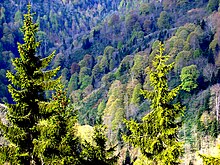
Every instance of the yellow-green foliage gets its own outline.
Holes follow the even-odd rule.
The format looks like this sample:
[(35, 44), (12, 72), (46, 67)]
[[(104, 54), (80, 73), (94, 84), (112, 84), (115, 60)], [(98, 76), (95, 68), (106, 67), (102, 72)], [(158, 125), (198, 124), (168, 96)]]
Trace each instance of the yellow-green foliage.
[(132, 103), (136, 105), (140, 104), (141, 98), (141, 96), (140, 91), (142, 87), (140, 83), (138, 83), (134, 88), (131, 100), (131, 104)]
[(200, 157), (202, 157), (204, 165), (219, 165), (220, 163), (220, 157), (214, 157), (209, 155), (205, 155), (201, 154)]
[(197, 70), (197, 66), (195, 65), (192, 65), (185, 67), (182, 69), (180, 77), (182, 82), (182, 89), (189, 92), (190, 91), (194, 89), (198, 86), (196, 80), (197, 82), (197, 80), (199, 76), (199, 71)]
[(82, 164), (89, 165), (116, 165), (116, 164), (118, 160), (118, 155), (114, 155), (115, 149), (116, 146), (111, 147), (107, 146), (107, 139), (105, 135), (105, 127), (102, 126), (102, 125), (98, 125), (94, 127), (93, 136), (92, 134), (93, 141), (94, 143), (92, 144), (85, 141), (83, 145), (82, 157), (84, 157), (84, 159), (82, 162)]
[(116, 133), (119, 128), (120, 128), (125, 114), (124, 103), (123, 96), (124, 98), (123, 92), (124, 94), (124, 87), (119, 80), (115, 80), (117, 81), (114, 81), (110, 88), (108, 95), (108, 97), (109, 97), (104, 110), (103, 119), (104, 124), (107, 125), (108, 129), (108, 138), (112, 137), (111, 138), (111, 140), (114, 141), (116, 137)]
[[(33, 164), (79, 164), (79, 141), (76, 135), (75, 125), (77, 121), (75, 111), (68, 106), (69, 100), (68, 100), (61, 84), (61, 77), (57, 79), (54, 78), (56, 75), (60, 67), (50, 70), (45, 70), (55, 55), (55, 52), (43, 59), (36, 55), (40, 44), (37, 40), (36, 34), (38, 30), (38, 25), (34, 23), (33, 24), (30, 4), (28, 7), (28, 13), (24, 15), (24, 24), (22, 28), (22, 31), (24, 35), (24, 44), (18, 43), (18, 49), (20, 57), (12, 60), (15, 72), (7, 71), (7, 77), (11, 83), (8, 87), (14, 102), (13, 104), (7, 104), (7, 119), (10, 124), (0, 123), (1, 132), (7, 140), (9, 144), (6, 146), (0, 146), (0, 163), (20, 164), (24, 165)], [(52, 99), (45, 100), (45, 92), (54, 92)]]
[(187, 66), (188, 63), (192, 57), (192, 53), (189, 51), (182, 51), (178, 53), (175, 59), (174, 71), (177, 73), (180, 73), (182, 68), (186, 66)]
[(169, 29), (171, 26), (171, 18), (169, 14), (170, 13), (165, 12), (167, 11), (162, 11), (160, 14), (160, 16), (157, 21), (157, 26), (158, 24), (159, 29)]
[(53, 98), (47, 106), (46, 109), (50, 109), (50, 115), (45, 119), (41, 119), (36, 127), (39, 132), (39, 137), (33, 141), (34, 147), (34, 153), (41, 159), (41, 163), (50, 164), (79, 164), (79, 153), (76, 152), (79, 148), (79, 139), (77, 136), (77, 129), (76, 124), (77, 120), (76, 116), (75, 111), (69, 107), (67, 107), (69, 102), (66, 96), (66, 92), (63, 92), (62, 85), (56, 89), (56, 93), (53, 96)]
[(77, 136), (78, 136), (83, 140), (81, 141), (86, 141), (92, 144), (94, 143), (92, 138), (94, 133), (94, 130), (92, 126), (88, 125), (78, 125), (77, 128)]
[(140, 79), (144, 73), (145, 61), (146, 61), (145, 56), (138, 54), (137, 53), (134, 57), (134, 64), (132, 68), (131, 69), (131, 74), (133, 78)]
[(213, 51), (211, 52), (215, 53), (217, 49), (218, 43), (217, 39), (213, 39), (209, 46), (209, 48)]
[(147, 67), (147, 73), (149, 76), (150, 84), (153, 90), (147, 91), (149, 90), (142, 91), (143, 96), (151, 101), (151, 112), (144, 116), (141, 123), (138, 123), (133, 120), (125, 121), (128, 128), (131, 132), (131, 134), (127, 136), (124, 136), (125, 141), (129, 142), (134, 146), (139, 148), (142, 154), (148, 159), (154, 163), (159, 165), (163, 165), (180, 164), (180, 159), (178, 158), (182, 155), (183, 151), (182, 143), (178, 141), (177, 134), (180, 124), (181, 126), (180, 118), (183, 113), (184, 107), (179, 103), (172, 103), (173, 100), (177, 95), (182, 86), (180, 85), (173, 89), (169, 89), (167, 81), (167, 75), (174, 65), (174, 63), (166, 64), (170, 57), (167, 55), (163, 55), (164, 49), (162, 44), (160, 43), (158, 52), (154, 58), (151, 67)]
[(134, 163), (134, 165), (153, 165), (153, 161), (146, 158), (145, 156), (141, 154), (142, 155), (139, 155), (137, 159)]
[[(11, 125), (6, 125), (0, 121), (0, 127), (2, 133), (9, 143), (9, 147), (5, 150), (3, 145), (1, 151), (3, 155), (8, 155), (5, 157), (0, 157), (2, 162), (8, 162), (12, 164), (30, 164), (30, 162), (36, 163), (36, 164), (40, 162), (40, 158), (39, 158), (37, 153), (34, 152), (34, 141), (39, 138), (40, 133), (37, 128), (38, 123), (41, 125), (46, 125), (50, 123), (50, 119), (47, 120), (46, 117), (51, 116), (51, 111), (46, 109), (48, 102), (44, 99), (44, 95), (46, 90), (54, 90), (56, 86), (60, 83), (60, 79), (53, 79), (60, 67), (50, 70), (44, 71), (52, 60), (56, 52), (54, 52), (46, 58), (40, 59), (40, 57), (36, 56), (37, 50), (41, 43), (37, 41), (36, 34), (38, 31), (38, 25), (32, 21), (33, 14), (31, 14), (31, 7), (32, 6), (28, 5), (28, 13), (24, 15), (24, 23), (21, 29), (24, 35), (24, 44), (18, 43), (18, 50), (20, 57), (12, 60), (12, 65), (14, 66), (15, 72), (7, 71), (7, 77), (10, 82), (8, 89), (13, 99), (14, 104), (7, 104), (7, 119)], [(45, 119), (45, 121), (41, 123), (40, 120)], [(45, 144), (42, 145), (42, 150), (44, 149)], [(43, 129), (42, 132), (49, 133)], [(53, 134), (56, 132), (49, 132)]]

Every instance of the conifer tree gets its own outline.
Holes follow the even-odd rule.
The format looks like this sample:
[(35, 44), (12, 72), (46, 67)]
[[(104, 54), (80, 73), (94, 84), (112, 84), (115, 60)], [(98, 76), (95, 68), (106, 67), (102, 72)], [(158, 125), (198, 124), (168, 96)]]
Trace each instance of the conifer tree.
[(84, 147), (82, 154), (84, 161), (82, 164), (89, 165), (113, 165), (117, 163), (118, 159), (118, 155), (114, 155), (115, 148), (116, 146), (111, 147), (107, 148), (107, 139), (104, 133), (105, 132), (105, 128), (101, 125), (97, 125), (94, 129), (94, 133), (93, 138), (94, 144), (91, 144), (87, 142), (83, 145)]
[(75, 165), (80, 164), (80, 144), (79, 139), (76, 134), (77, 134), (77, 129), (76, 125), (77, 121), (77, 116), (76, 111), (73, 111), (69, 105), (69, 101), (66, 96), (66, 92), (63, 91), (63, 86), (59, 84), (57, 88), (56, 86), (56, 91), (52, 99), (47, 106), (48, 111), (50, 111), (50, 118), (40, 120), (37, 126), (37, 130), (38, 130), (40, 134), (38, 139), (34, 139), (34, 153), (40, 158), (41, 164), (56, 164)]
[(162, 165), (172, 165), (179, 164), (180, 160), (179, 159), (183, 152), (182, 142), (178, 142), (177, 132), (181, 124), (180, 117), (183, 113), (184, 108), (179, 102), (173, 103), (174, 98), (178, 93), (182, 86), (180, 85), (173, 89), (169, 89), (167, 81), (167, 75), (174, 65), (174, 63), (168, 64), (169, 56), (167, 55), (163, 55), (164, 51), (163, 45), (160, 42), (160, 48), (153, 61), (152, 62), (152, 66), (147, 68), (150, 79), (150, 84), (153, 89), (152, 91), (142, 90), (143, 96), (151, 101), (151, 112), (144, 116), (141, 123), (138, 123), (133, 120), (125, 121), (128, 128), (131, 132), (130, 135), (124, 136), (125, 140), (130, 143), (134, 146), (140, 148), (142, 154), (155, 164)]
[(32, 22), (33, 13), (31, 15), (31, 7), (32, 6), (28, 5), (28, 13), (24, 15), (24, 23), (21, 29), (24, 35), (24, 44), (18, 43), (18, 49), (20, 57), (12, 60), (15, 72), (7, 71), (7, 77), (11, 83), (8, 87), (9, 92), (10, 92), (14, 102), (13, 104), (7, 104), (7, 119), (9, 124), (7, 124), (0, 122), (1, 131), (5, 138), (9, 142), (8, 146), (1, 146), (0, 151), (0, 158), (1, 162), (8, 162), (12, 164), (40, 164), (40, 160), (37, 154), (34, 153), (34, 140), (38, 138), (40, 134), (37, 125), (40, 120), (48, 118), (52, 113), (46, 108), (48, 104), (45, 99), (44, 94), (45, 90), (54, 90), (56, 85), (60, 83), (60, 78), (56, 79), (51, 79), (55, 76), (59, 69), (59, 67), (52, 70), (46, 71), (46, 68), (51, 61), (55, 54), (55, 52), (45, 58), (41, 59), (37, 54), (37, 49), (41, 43), (36, 40), (36, 33), (38, 30), (38, 25)]

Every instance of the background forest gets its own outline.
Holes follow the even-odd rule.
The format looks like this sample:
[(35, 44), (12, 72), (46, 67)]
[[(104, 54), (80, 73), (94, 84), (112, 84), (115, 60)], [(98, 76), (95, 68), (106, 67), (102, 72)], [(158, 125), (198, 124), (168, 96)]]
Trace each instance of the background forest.
[[(107, 125), (106, 134), (108, 139), (107, 143), (113, 145), (118, 144), (115, 151), (120, 152), (119, 164), (131, 164), (135, 161), (137, 165), (141, 159), (140, 151), (123, 141), (122, 135), (130, 133), (122, 119), (133, 119), (140, 122), (142, 117), (150, 112), (150, 103), (139, 91), (151, 89), (149, 82), (149, 75), (146, 69), (151, 63), (159, 47), (159, 41), (164, 42), (165, 54), (170, 56), (169, 62), (175, 62), (174, 67), (167, 76), (169, 88), (174, 88), (182, 82), (183, 86), (175, 101), (180, 101), (186, 108), (182, 118), (183, 124), (179, 132), (180, 140), (185, 142), (184, 147), (183, 164), (203, 164), (196, 152), (208, 154), (219, 154), (214, 148), (219, 134), (220, 88), (220, 0), (214, 0), (123, 0), (31, 0), (34, 21), (40, 25), (37, 34), (37, 39), (42, 42), (36, 53), (44, 58), (56, 50), (55, 56), (48, 68), (53, 69), (60, 67), (57, 77), (62, 76), (61, 81), (67, 91), (71, 106), (78, 112), (78, 123), (83, 126), (81, 136), (88, 136), (95, 125), (100, 124)], [(17, 42), (23, 43), (23, 35), (19, 29), (23, 24), (23, 15), (26, 11), (27, 0), (2, 0), (0, 4), (0, 93), (1, 103), (7, 102), (14, 103), (7, 89), (8, 81), (6, 77), (6, 70), (14, 71), (14, 67), (11, 63), (11, 59), (19, 56)], [(46, 98), (51, 98), (52, 92), (46, 92)]]

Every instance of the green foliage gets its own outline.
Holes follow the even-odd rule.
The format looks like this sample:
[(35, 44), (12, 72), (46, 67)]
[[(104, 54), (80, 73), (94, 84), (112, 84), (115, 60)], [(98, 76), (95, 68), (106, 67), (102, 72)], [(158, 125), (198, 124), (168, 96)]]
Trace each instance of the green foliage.
[[(104, 51), (103, 60), (101, 60), (105, 63), (101, 64), (103, 66), (100, 68), (102, 68), (106, 67), (105, 71), (107, 70), (111, 70), (109, 71), (113, 70), (117, 62), (117, 60), (113, 53), (114, 52), (114, 48), (110, 46), (107, 46)], [(105, 66), (102, 64), (108, 64)]]
[(103, 84), (103, 85), (108, 86), (110, 86), (115, 79), (115, 74), (114, 74), (111, 72), (109, 72), (109, 73), (103, 76), (101, 80)]
[(115, 71), (115, 76), (117, 79), (121, 77), (122, 75), (126, 75), (128, 72), (129, 74), (129, 72), (133, 65), (133, 57), (130, 55), (129, 55), (125, 57), (121, 62), (116, 72)]
[(166, 11), (162, 11), (160, 14), (160, 17), (158, 19), (157, 24), (160, 30), (161, 29), (169, 29), (171, 26), (171, 21), (172, 21), (170, 16)]
[(193, 53), (193, 57), (196, 58), (200, 57), (202, 54), (202, 50), (200, 49), (196, 49)]
[(139, 10), (140, 10), (140, 13), (146, 15), (146, 14), (150, 14), (155, 8), (155, 6), (151, 3), (142, 3)]
[(214, 54), (216, 52), (218, 45), (218, 41), (215, 39), (213, 39), (209, 46), (209, 47), (212, 51)]
[[(62, 68), (66, 68), (62, 75), (66, 75), (62, 82), (69, 81), (68, 91), (74, 99), (80, 101), (74, 103), (80, 112), (79, 119), (81, 123), (88, 123), (93, 126), (97, 121), (97, 116), (99, 105), (102, 100), (107, 103), (107, 94), (109, 87), (115, 79), (120, 80), (126, 87), (130, 85), (129, 89), (123, 88), (123, 97), (112, 107), (117, 111), (116, 115), (124, 115), (123, 110), (125, 110), (126, 117), (133, 117), (138, 120), (149, 111), (148, 103), (140, 103), (138, 90), (135, 86), (139, 83), (146, 89), (150, 89), (142, 82), (149, 82), (148, 76), (145, 80), (144, 69), (146, 65), (142, 66), (142, 62), (152, 61), (156, 53), (155, 48), (153, 48), (152, 56), (148, 57), (148, 53), (151, 51), (149, 47), (158, 37), (158, 35), (170, 37), (174, 35), (176, 28), (177, 30), (175, 36), (166, 43), (166, 52), (173, 57), (169, 61), (175, 61), (175, 72), (171, 72), (168, 76), (170, 88), (179, 84), (180, 80), (179, 75), (183, 67), (193, 64), (196, 64), (200, 72), (206, 70), (207, 59), (216, 67), (219, 50), (219, 46), (215, 29), (219, 31), (216, 25), (218, 18), (217, 12), (214, 12), (212, 16), (208, 16), (208, 14), (203, 8), (208, 5), (208, 1), (171, 0), (155, 1), (138, 0), (132, 1), (119, 0), (109, 1), (96, 1), (94, 6), (91, 1), (67, 0), (63, 0), (64, 6), (57, 0), (48, 0), (48, 4), (38, 0), (33, 3), (33, 10), (40, 13), (36, 16), (37, 21), (43, 32), (37, 32), (37, 39), (43, 41), (37, 55), (43, 56), (52, 50), (57, 50), (59, 54), (48, 68), (54, 67), (62, 65)], [(17, 1), (4, 0), (1, 5), (0, 12), (0, 69), (13, 69), (10, 64), (10, 58), (18, 55), (14, 49), (17, 41), (21, 41), (16, 29), (20, 15), (19, 11), (24, 8), (24, 4)], [(160, 35), (157, 26), (157, 19), (162, 10), (166, 11), (173, 19), (171, 24), (175, 28), (163, 30)], [(218, 82), (217, 69), (214, 70), (209, 82), (203, 84), (203, 74), (199, 80), (199, 87), (207, 87), (213, 83)], [(0, 98), (6, 96), (5, 77), (1, 71)], [(109, 58), (106, 54), (99, 56), (108, 44), (115, 48), (118, 43), (119, 53), (116, 48), (113, 52), (109, 51)], [(184, 92), (179, 96), (184, 99), (188, 107), (188, 101), (194, 93), (204, 89), (199, 89), (190, 93)], [(141, 53), (136, 52), (142, 49), (147, 55), (140, 61), (136, 60), (134, 65), (134, 58), (137, 54), (141, 56)], [(191, 120), (194, 124), (198, 120), (195, 116), (199, 113), (201, 105), (199, 105), (197, 109), (193, 107), (195, 120)], [(121, 127), (120, 117), (116, 118), (110, 122), (116, 127), (118, 123)], [(200, 30), (196, 27), (203, 23), (203, 31), (206, 35), (200, 38)], [(79, 75), (80, 68), (89, 68), (93, 73), (81, 72), (79, 81)], [(121, 7), (119, 11), (112, 10), (108, 13), (109, 9), (114, 9), (110, 6), (116, 7), (121, 1)], [(97, 58), (93, 62), (88, 54)], [(83, 44), (82, 41), (82, 35), (86, 36)], [(209, 44), (212, 51), (206, 50)], [(15, 12), (20, 9), (16, 14), (16, 19), (14, 23)], [(187, 125), (187, 129), (195, 129), (192, 127)], [(72, 63), (79, 63), (70, 67)], [(216, 13), (216, 21), (213, 19)], [(95, 29), (93, 32), (89, 32), (91, 29)], [(131, 45), (128, 45), (128, 41), (131, 41)], [(119, 64), (122, 58), (124, 58), (121, 64)], [(120, 66), (115, 73), (118, 64)], [(193, 22), (195, 23), (184, 24), (188, 22)], [(213, 39), (212, 44), (208, 41)], [(79, 48), (83, 45), (85, 49)], [(193, 32), (189, 38), (188, 37), (191, 32)], [(135, 82), (133, 86), (130, 82)], [(100, 112), (103, 112), (103, 108), (101, 108)], [(201, 22), (204, 18), (208, 18)], [(176, 27), (185, 25), (179, 28)], [(93, 87), (91, 87), (91, 80)]]
[(95, 126), (94, 131), (93, 139), (95, 143), (94, 145), (87, 142), (85, 142), (83, 149), (82, 154), (85, 160), (84, 164), (97, 165), (112, 165), (116, 164), (118, 159), (118, 155), (114, 155), (115, 147), (117, 146), (107, 148), (107, 139), (105, 136), (104, 131), (105, 133), (105, 129), (103, 126), (99, 125), (97, 126)]
[(100, 68), (99, 72), (103, 73), (107, 73), (107, 72), (109, 69), (109, 64), (107, 56), (102, 56), (100, 63), (98, 64), (99, 70)]
[(154, 164), (152, 161), (148, 160), (145, 156), (141, 154), (141, 155), (138, 156), (137, 160), (135, 160), (134, 165), (150, 165)]
[(95, 116), (98, 116), (97, 112), (98, 113), (99, 113), (97, 109), (99, 104), (101, 100), (101, 99), (105, 98), (104, 93), (105, 89), (104, 88), (100, 88), (97, 90), (92, 92), (89, 96), (87, 95), (86, 95), (83, 97), (87, 97), (84, 99), (82, 98), (83, 96), (83, 94), (81, 90), (79, 90), (75, 91), (71, 94), (76, 96), (75, 97), (73, 100), (74, 102), (74, 106), (77, 108), (75, 109), (79, 109), (79, 114), (78, 119), (80, 124), (88, 124), (92, 126), (99, 122)]
[(83, 89), (92, 83), (92, 78), (90, 77), (91, 73), (91, 70), (90, 69), (86, 67), (82, 67), (80, 70), (78, 77), (79, 77), (79, 84), (81, 89)]
[(103, 114), (106, 104), (104, 100), (102, 100), (99, 104), (97, 110), (98, 111), (97, 114), (96, 118), (98, 119), (96, 119), (98, 124), (101, 124), (102, 122), (102, 118)]
[(62, 65), (62, 59), (64, 58), (64, 54), (60, 53), (56, 55), (54, 59), (54, 63), (53, 68), (55, 68)]
[(85, 89), (88, 85), (92, 84), (92, 77), (91, 77), (87, 75), (85, 75), (80, 82), (81, 83), (80, 88), (81, 89)]
[(39, 131), (39, 137), (33, 141), (34, 147), (34, 152), (41, 160), (41, 164), (45, 163), (46, 164), (71, 164), (75, 165), (76, 164), (80, 164), (80, 160), (79, 151), (80, 151), (79, 144), (79, 139), (76, 135), (77, 132), (76, 127), (77, 119), (76, 112), (70, 107), (68, 107), (69, 101), (66, 96), (66, 92), (62, 92), (63, 88), (62, 86), (56, 88), (56, 92), (53, 96), (53, 98), (47, 106), (47, 111), (49, 111), (50, 115), (48, 118), (40, 120), (35, 128)]
[(78, 78), (78, 74), (76, 73), (74, 73), (71, 77), (69, 82), (68, 85), (68, 90), (69, 94), (75, 90), (79, 89), (78, 88), (78, 80), (79, 82)]
[(108, 133), (108, 137), (111, 142), (115, 143), (117, 131), (121, 128), (122, 122), (123, 119), (125, 115), (125, 111), (123, 102), (124, 92), (124, 87), (122, 83), (118, 80), (115, 80), (111, 85), (108, 95), (108, 100), (106, 104), (102, 118), (103, 119), (103, 123), (108, 126), (108, 130), (107, 128)]
[(18, 10), (15, 14), (14, 20), (17, 24), (18, 23), (19, 26), (23, 25), (22, 24), (22, 14), (20, 10)]
[(212, 11), (218, 10), (219, 4), (219, 0), (209, 0), (207, 7), (207, 10), (210, 12), (214, 12)]
[[(8, 95), (6, 83), (7, 83), (5, 79), (6, 71), (4, 69), (0, 69), (0, 92), (1, 90), (0, 94), (0, 98), (4, 98), (5, 97)], [(0, 103), (2, 101), (1, 99)]]
[(190, 91), (194, 89), (198, 86), (196, 82), (198, 78), (199, 74), (198, 69), (197, 71), (197, 66), (195, 65), (189, 65), (191, 66), (187, 66), (182, 69), (180, 77), (182, 82), (182, 89), (189, 92)]
[(151, 91), (142, 91), (143, 96), (151, 101), (151, 107), (152, 111), (145, 116), (143, 118), (141, 123), (137, 123), (133, 120), (125, 122), (131, 133), (130, 135), (124, 137), (125, 140), (135, 146), (140, 148), (142, 154), (150, 160), (151, 160), (155, 163), (163, 165), (166, 164), (179, 164), (180, 162), (179, 157), (182, 155), (183, 151), (182, 143), (178, 141), (177, 135), (179, 127), (181, 124), (180, 118), (183, 113), (184, 107), (179, 103), (172, 103), (173, 100), (178, 93), (182, 86), (180, 85), (173, 89), (169, 89), (166, 76), (173, 67), (175, 63), (167, 64), (167, 61), (171, 58), (167, 55), (163, 55), (164, 49), (162, 44), (160, 42), (160, 48), (154, 59), (152, 63), (152, 67), (148, 67), (148, 73), (150, 77), (150, 84), (154, 89)]
[(2, 23), (2, 20), (6, 19), (5, 18), (5, 8), (3, 7), (1, 7), (0, 12), (0, 19)]
[(138, 23), (138, 16), (135, 12), (131, 12), (127, 15), (126, 16), (125, 23), (129, 31), (133, 31), (134, 28), (136, 23)]
[[(185, 40), (186, 40), (188, 35), (189, 35), (189, 32), (187, 30), (183, 29), (182, 28), (180, 32), (179, 30), (179, 34), (178, 31), (176, 32), (177, 37), (182, 39)], [(178, 33), (178, 36), (177, 34)]]
[(194, 50), (199, 47), (199, 34), (197, 34), (197, 33), (193, 31), (193, 32), (190, 33), (187, 38), (187, 42), (189, 43), (191, 49), (192, 48)]
[[(36, 41), (36, 34), (38, 30), (38, 26), (32, 22), (32, 17), (30, 5), (28, 5), (28, 13), (24, 15), (24, 24), (21, 31), (24, 33), (24, 44), (18, 43), (18, 50), (20, 54), (20, 58), (13, 59), (12, 62), (16, 72), (7, 71), (7, 77), (11, 83), (8, 87), (9, 90), (15, 103), (13, 104), (7, 104), (7, 119), (10, 124), (5, 124), (1, 121), (0, 126), (1, 130), (5, 138), (9, 143), (6, 150), (4, 145), (1, 148), (1, 155), (7, 155), (0, 158), (2, 162), (8, 162), (12, 164), (43, 164), (43, 161), (47, 162), (55, 161), (59, 159), (60, 163), (64, 163), (70, 160), (70, 157), (66, 158), (69, 154), (73, 155), (76, 150), (72, 148), (67, 153), (68, 147), (66, 144), (73, 144), (72, 138), (75, 136), (66, 134), (66, 129), (68, 129), (63, 122), (65, 112), (64, 111), (67, 104), (66, 99), (59, 90), (57, 94), (58, 97), (54, 97), (54, 101), (46, 102), (44, 95), (46, 90), (54, 90), (60, 83), (60, 79), (53, 79), (60, 67), (50, 70), (44, 71), (49, 64), (54, 56), (54, 52), (46, 58), (42, 59), (36, 55), (40, 43)], [(59, 156), (63, 156), (61, 160)], [(69, 122), (71, 120), (65, 119)], [(61, 135), (67, 135), (64, 137)]]
[(140, 92), (142, 87), (140, 83), (136, 85), (133, 91), (132, 98), (131, 99), (131, 103), (135, 104), (136, 105), (140, 104), (140, 103), (142, 99)]
[(17, 164), (21, 161), (17, 160), (19, 159), (11, 155), (16, 155), (16, 147), (12, 145), (13, 146), (1, 146), (0, 151), (0, 164), (5, 164), (5, 162), (12, 162), (10, 163), (14, 164), (12, 163)]
[(92, 68), (94, 64), (94, 60), (93, 56), (92, 56), (88, 54), (86, 54), (83, 59), (83, 60), (80, 61), (79, 64), (81, 68), (85, 67)]
[(65, 88), (68, 84), (69, 72), (70, 71), (66, 68), (64, 68), (63, 70), (62, 68), (61, 75), (62, 78), (61, 79), (61, 82), (64, 86)]
[(189, 51), (182, 51), (178, 53), (175, 59), (174, 71), (177, 73), (180, 73), (183, 67), (187, 66), (187, 65), (189, 62), (192, 56), (191, 52)]
[[(15, 58), (12, 62), (15, 68), (15, 72), (7, 71), (7, 76), (11, 83), (8, 87), (14, 101), (14, 104), (7, 104), (7, 119), (10, 124), (0, 123), (1, 130), (6, 139), (10, 143), (5, 146), (0, 147), (0, 160), (1, 164), (7, 163), (14, 164), (88, 164), (114, 164), (117, 162), (118, 156), (113, 156), (114, 148), (106, 149), (106, 139), (104, 135), (101, 131), (105, 131), (101, 128), (97, 128), (94, 136), (95, 146), (89, 145), (81, 153), (80, 142), (77, 136), (77, 130), (76, 126), (77, 122), (77, 118), (76, 114), (71, 107), (68, 106), (69, 101), (66, 96), (66, 92), (63, 92), (63, 87), (60, 83), (62, 78), (54, 79), (60, 67), (50, 70), (46, 70), (46, 68), (49, 64), (54, 56), (54, 52), (49, 56), (43, 59), (36, 55), (40, 43), (36, 41), (38, 28), (37, 24), (33, 23), (32, 18), (33, 15), (30, 12), (30, 6), (28, 6), (28, 13), (24, 15), (24, 25), (21, 30), (24, 34), (24, 44), (18, 44), (18, 50), (20, 54), (20, 58)], [(85, 83), (91, 82), (89, 75), (91, 75), (91, 70), (86, 67), (82, 67), (79, 74), (79, 79), (82, 89), (86, 87)], [(47, 101), (45, 98), (45, 92), (54, 90), (55, 92), (53, 98)], [(69, 87), (77, 85), (77, 73), (74, 73), (72, 77), (72, 82), (70, 82)], [(93, 149), (90, 153), (89, 147)], [(87, 148), (89, 152), (85, 152)]]
[(132, 68), (130, 70), (131, 74), (133, 77), (134, 78), (141, 80), (142, 80), (144, 72), (144, 67), (146, 67), (146, 65), (145, 61), (144, 56), (137, 54), (134, 56), (134, 64)]

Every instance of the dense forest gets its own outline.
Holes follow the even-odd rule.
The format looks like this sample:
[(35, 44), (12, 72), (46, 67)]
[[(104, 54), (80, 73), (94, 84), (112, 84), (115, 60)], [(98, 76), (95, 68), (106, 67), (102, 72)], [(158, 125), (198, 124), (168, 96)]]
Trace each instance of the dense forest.
[(220, 0), (80, 0), (33, 0), (29, 1), (31, 5), (27, 9), (28, 0), (4, 0), (0, 5), (0, 101), (1, 113), (0, 163), (25, 164), (118, 164), (126, 165), (157, 164), (201, 164), (216, 165), (220, 164), (219, 138), (220, 94)]

